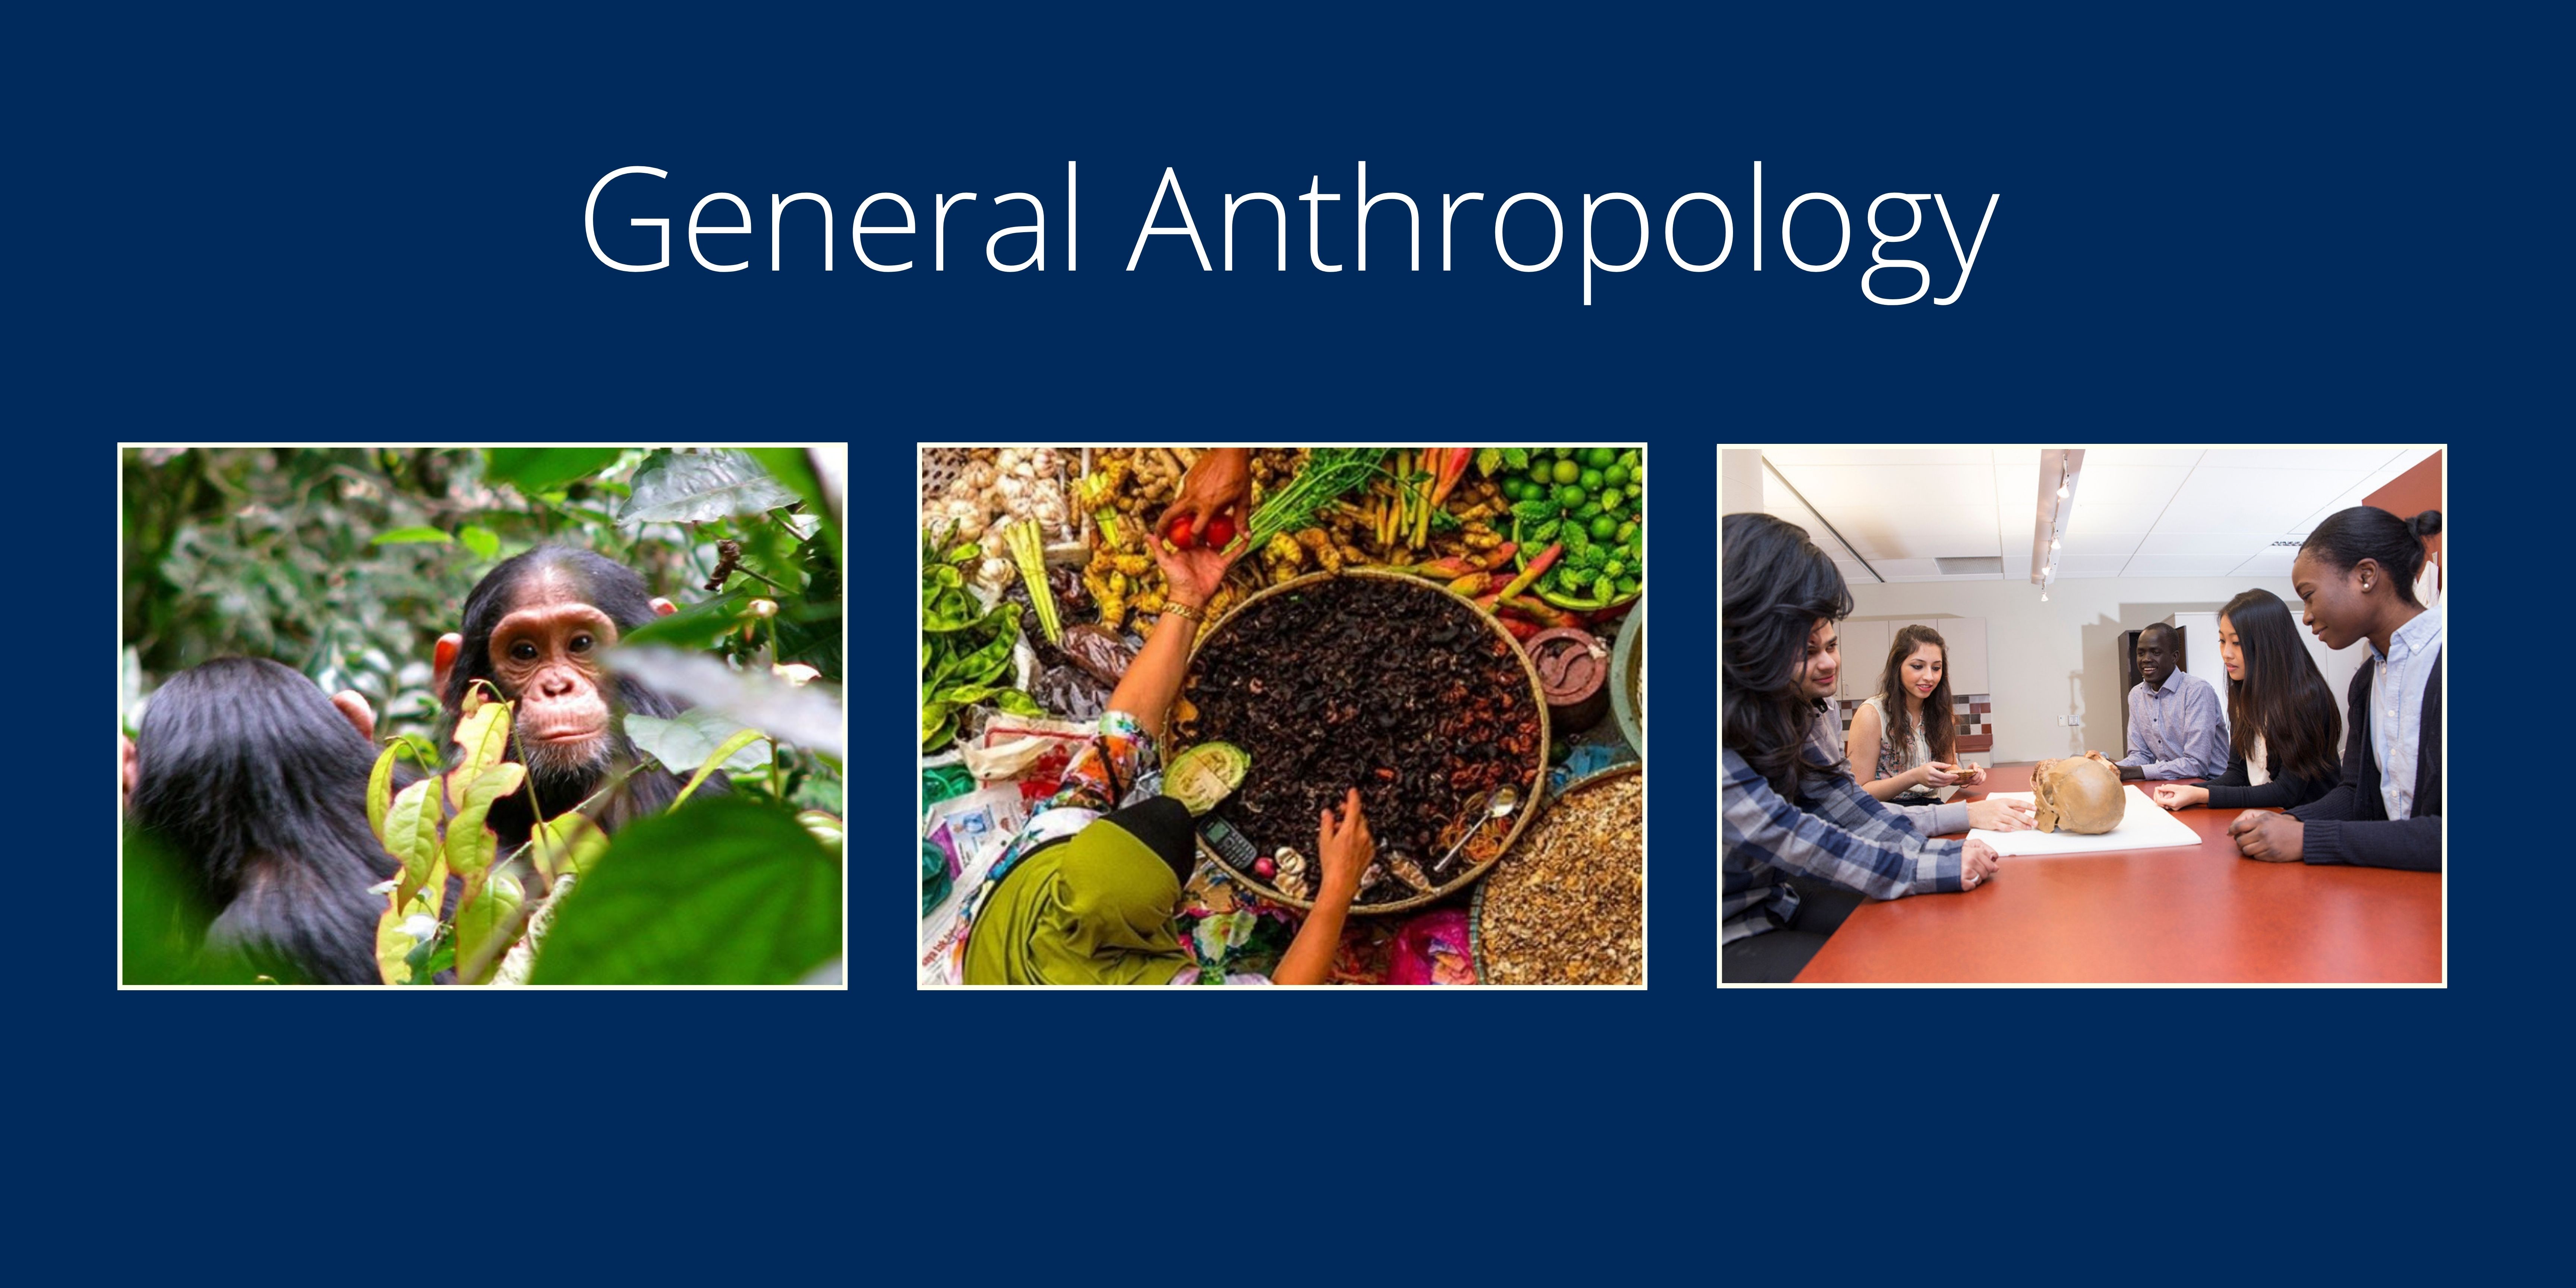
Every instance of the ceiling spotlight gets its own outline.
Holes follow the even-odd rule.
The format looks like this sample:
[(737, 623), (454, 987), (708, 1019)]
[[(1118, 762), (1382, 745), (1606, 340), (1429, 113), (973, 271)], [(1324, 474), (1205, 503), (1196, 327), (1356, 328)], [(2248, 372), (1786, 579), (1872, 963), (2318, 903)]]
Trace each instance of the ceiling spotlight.
[(2060, 549), (2061, 543), (2057, 538), (2052, 537), (2050, 548), (2054, 550)]
[(2041, 602), (2048, 602), (2048, 596), (2044, 589), (2040, 598)]
[(2070, 497), (2070, 492), (2066, 482), (2062, 479), (2060, 488), (2057, 491), (2057, 495), (2061, 500)]

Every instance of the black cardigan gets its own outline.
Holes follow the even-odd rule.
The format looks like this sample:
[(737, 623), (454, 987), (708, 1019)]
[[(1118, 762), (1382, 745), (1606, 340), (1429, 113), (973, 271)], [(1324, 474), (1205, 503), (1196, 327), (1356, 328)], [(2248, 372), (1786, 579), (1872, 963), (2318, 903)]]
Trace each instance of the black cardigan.
[(2330, 767), (2328, 776), (2314, 780), (2281, 772), (2279, 755), (2267, 747), (2266, 752), (2270, 781), (2261, 785), (2251, 785), (2248, 762), (2242, 754), (2233, 754), (2224, 774), (2203, 784), (2208, 793), (2207, 806), (2212, 808), (2293, 808), (2317, 800), (2336, 785), (2339, 779)]
[(2421, 716), (2412, 818), (2388, 820), (2370, 730), (2371, 692), (2375, 667), (2362, 666), (2351, 683), (2342, 781), (2315, 802), (2289, 811), (2303, 822), (2302, 853), (2310, 864), (2345, 864), (2429, 871), (2441, 871), (2441, 658), (2437, 657), (2427, 678)]

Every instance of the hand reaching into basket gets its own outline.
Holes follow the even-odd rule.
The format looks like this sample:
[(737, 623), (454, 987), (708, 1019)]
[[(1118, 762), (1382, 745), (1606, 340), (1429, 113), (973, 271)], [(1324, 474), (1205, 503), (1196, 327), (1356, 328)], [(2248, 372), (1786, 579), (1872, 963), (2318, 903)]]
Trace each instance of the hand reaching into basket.
[(1316, 899), (1271, 978), (1278, 985), (1319, 984), (1327, 982), (1351, 903), (1355, 899), (1361, 875), (1376, 853), (1356, 787), (1350, 790), (1338, 820), (1329, 808), (1320, 814), (1317, 850), (1321, 875)]
[(1330, 809), (1321, 813), (1317, 846), (1322, 872), (1319, 901), (1337, 900), (1346, 904), (1355, 897), (1363, 874), (1375, 855), (1374, 841), (1364, 816), (1360, 794), (1355, 787), (1350, 790), (1338, 821)]

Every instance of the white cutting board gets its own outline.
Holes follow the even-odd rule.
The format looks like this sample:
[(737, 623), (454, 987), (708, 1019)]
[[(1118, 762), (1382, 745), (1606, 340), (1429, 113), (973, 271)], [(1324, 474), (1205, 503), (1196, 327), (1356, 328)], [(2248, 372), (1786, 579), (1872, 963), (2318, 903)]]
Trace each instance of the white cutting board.
[[(2049, 834), (2032, 829), (2006, 833), (1973, 828), (1968, 835), (1989, 845), (2001, 856), (2048, 857), (2139, 849), (2200, 845), (2200, 836), (2166, 810), (2156, 805), (2135, 785), (2123, 785), (2125, 809), (2120, 825), (2102, 834), (2081, 834), (2062, 829)], [(1993, 792), (1992, 799), (2033, 803), (2031, 792)]]

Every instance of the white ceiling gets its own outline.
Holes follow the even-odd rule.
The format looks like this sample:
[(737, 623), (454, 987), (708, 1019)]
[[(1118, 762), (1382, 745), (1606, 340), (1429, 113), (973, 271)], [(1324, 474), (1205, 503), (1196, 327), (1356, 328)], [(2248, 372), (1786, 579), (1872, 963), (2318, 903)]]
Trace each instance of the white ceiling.
[[(2087, 449), (2057, 563), (2058, 577), (2286, 576), (2296, 549), (2271, 543), (2302, 540), (2327, 514), (2354, 505), (2433, 453), (2437, 448), (2097, 448)], [(1787, 447), (1764, 449), (1763, 509), (1807, 529), (1856, 584), (1875, 580), (1854, 553), (1888, 581), (2028, 580), (2043, 448), (1885, 449)], [(1942, 576), (1936, 558), (2001, 556), (2003, 572)], [(1781, 484), (1783, 475), (1814, 509)]]

